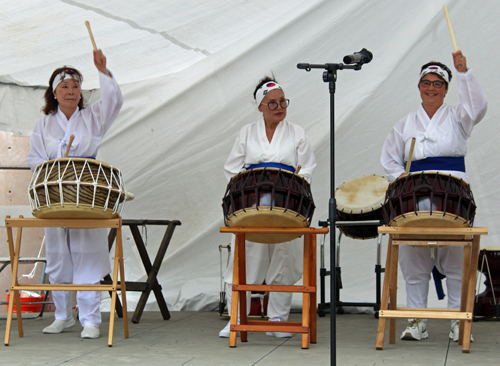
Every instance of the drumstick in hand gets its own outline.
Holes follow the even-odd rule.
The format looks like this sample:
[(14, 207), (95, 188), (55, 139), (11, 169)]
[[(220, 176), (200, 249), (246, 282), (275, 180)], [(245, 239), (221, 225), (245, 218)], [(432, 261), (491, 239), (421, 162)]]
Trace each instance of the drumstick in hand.
[(443, 6), (445, 14), (451, 38), (454, 49), (454, 52), (457, 52), (458, 50), (454, 34), (451, 22), (449, 15), (447, 6), (445, 5)]
[(301, 168), (301, 165), (299, 165), (294, 173), (294, 174), (298, 174)]
[(91, 30), (89, 21), (85, 21), (85, 24), (88, 30), (89, 35), (93, 46), (94, 51), (97, 51), (97, 49), (95, 41)]
[(416, 140), (415, 138), (412, 138), (411, 146), (410, 148), (408, 160), (406, 166), (405, 176), (406, 175), (408, 175), (410, 170), (412, 159), (412, 157)]
[(68, 155), (73, 141), (75, 137), (74, 135), (71, 135), (69, 139), (68, 145), (64, 155), (64, 157), (65, 159)]

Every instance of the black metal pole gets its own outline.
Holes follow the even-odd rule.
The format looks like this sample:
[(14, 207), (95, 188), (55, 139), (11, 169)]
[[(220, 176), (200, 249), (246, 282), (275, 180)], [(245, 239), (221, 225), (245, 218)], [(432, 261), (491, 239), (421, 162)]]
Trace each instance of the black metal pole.
[[(370, 52), (370, 59), (353, 65), (345, 65), (341, 63), (333, 64), (316, 65), (304, 63), (299, 63), (296, 67), (309, 71), (313, 68), (321, 68), (326, 70), (323, 74), (323, 81), (329, 83), (330, 101), (330, 188), (329, 211), (328, 222), (326, 223), (320, 221), (319, 226), (330, 225), (330, 311), (331, 319), (330, 323), (331, 329), (330, 339), (331, 357), (331, 365), (336, 366), (336, 308), (337, 298), (336, 294), (337, 280), (335, 264), (336, 262), (336, 256), (335, 219), (336, 215), (335, 186), (335, 118), (334, 97), (336, 85), (337, 74), (337, 70), (347, 69), (360, 70), (363, 63), (370, 62), (372, 56)], [(345, 57), (343, 62), (351, 62), (345, 61)], [(364, 48), (361, 52), (365, 51)]]

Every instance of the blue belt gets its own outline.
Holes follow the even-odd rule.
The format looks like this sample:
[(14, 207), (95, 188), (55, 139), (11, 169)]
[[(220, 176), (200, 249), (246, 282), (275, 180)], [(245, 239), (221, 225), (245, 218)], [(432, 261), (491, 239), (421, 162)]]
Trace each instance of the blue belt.
[(258, 168), (275, 168), (289, 171), (293, 173), (294, 171), (295, 173), (295, 168), (294, 168), (291, 166), (286, 165), (278, 163), (269, 163), (265, 162), (267, 163), (262, 163), (250, 165), (246, 170), (250, 170)]
[(439, 170), (456, 171), (465, 172), (465, 160), (463, 156), (461, 157), (430, 157), (420, 160), (412, 161), (410, 169), (410, 172), (423, 171), (441, 171)]
[(74, 156), (69, 156), (66, 158), (75, 158), (90, 159), (95, 159), (93, 160), (97, 159), (94, 157), (90, 157)]

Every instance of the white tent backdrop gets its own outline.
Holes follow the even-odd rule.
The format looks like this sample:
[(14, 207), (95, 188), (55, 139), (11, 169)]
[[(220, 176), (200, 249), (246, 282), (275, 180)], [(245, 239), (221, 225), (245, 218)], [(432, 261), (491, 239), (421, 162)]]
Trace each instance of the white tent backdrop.
[[(336, 187), (357, 176), (384, 173), (379, 161), (383, 143), (390, 129), (401, 117), (417, 108), (420, 101), (417, 86), (419, 67), (430, 60), (439, 60), (452, 66), (452, 46), (442, 6), (448, 4), (458, 46), (467, 57), (469, 65), (484, 87), (490, 102), (487, 114), (470, 139), (467, 166), (478, 207), (477, 224), (489, 227), (490, 235), (482, 239), (485, 245), (495, 245), (500, 235), (495, 224), (500, 219), (500, 189), (497, 183), (500, 127), (494, 122), (500, 112), (498, 104), (500, 72), (494, 60), (499, 59), (499, 40), (498, 5), (496, 0), (399, 1), (275, 0), (173, 0), (85, 1), (1, 0), (0, 29), (4, 39), (0, 52), (0, 130), (12, 132), (15, 136), (29, 136), (40, 114), (44, 89), (53, 70), (63, 64), (75, 66), (84, 74), (85, 96), (93, 102), (99, 99), (97, 72), (92, 62), (92, 47), (83, 21), (89, 20), (98, 46), (108, 58), (108, 66), (122, 87), (125, 103), (115, 123), (105, 137), (97, 158), (121, 169), (128, 189), (136, 195), (136, 199), (125, 206), (123, 217), (134, 219), (176, 219), (182, 222), (175, 233), (158, 277), (170, 310), (212, 310), (218, 307), (220, 284), (218, 245), (230, 243), (230, 236), (218, 233), (223, 223), (221, 201), (227, 183), (223, 174), (223, 165), (241, 127), (256, 120), (258, 114), (252, 95), (255, 84), (265, 75), (274, 74), (291, 100), (287, 118), (307, 129), (319, 164), (313, 177), (312, 189), (317, 208), (313, 223), (326, 219), (329, 194), (329, 84), (322, 82), (322, 70), (306, 72), (295, 67), (300, 62), (320, 64), (342, 62), (343, 56), (366, 48), (374, 53), (373, 61), (360, 71), (339, 70), (335, 102), (336, 112), (335, 139)], [(359, 241), (343, 238), (341, 262), (343, 286), (341, 300), (374, 302), (376, 240)], [(129, 231), (125, 229), (126, 273), (129, 280), (145, 280), (145, 274)], [(153, 258), (163, 235), (162, 228), (150, 227), (147, 234), (148, 251)], [(452, 81), (446, 103), (458, 103), (456, 81)], [(404, 283), (400, 283), (399, 302), (405, 303)], [(442, 306), (431, 291), (430, 306)], [(138, 299), (138, 293), (129, 293), (132, 308)], [(157, 308), (153, 296), (147, 309)]]

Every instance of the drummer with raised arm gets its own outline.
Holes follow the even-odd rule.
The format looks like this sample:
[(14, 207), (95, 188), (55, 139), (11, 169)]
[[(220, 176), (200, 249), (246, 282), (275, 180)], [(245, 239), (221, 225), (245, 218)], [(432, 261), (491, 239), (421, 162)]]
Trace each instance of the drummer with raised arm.
[[(409, 158), (412, 139), (416, 140), (411, 163), (410, 172), (433, 171), (449, 174), (468, 182), (468, 178), (465, 171), (465, 156), (467, 152), (467, 140), (471, 135), (474, 126), (483, 119), (487, 108), (487, 100), (482, 88), (468, 67), (466, 57), (458, 50), (452, 54), (457, 76), (460, 101), (458, 105), (450, 106), (444, 103), (452, 77), (452, 72), (445, 64), (433, 61), (421, 66), (418, 86), (422, 102), (416, 111), (409, 114), (398, 122), (390, 132), (383, 146), (381, 161), (387, 177), (392, 181), (405, 174), (405, 165)], [(434, 267), (446, 277), (448, 309), (460, 309), (463, 256), (463, 246), (447, 246), (435, 249), (421, 248), (404, 245), (399, 248), (399, 261), (406, 284), (407, 306), (411, 308), (426, 308), (431, 273)], [(410, 319), (407, 327), (402, 334), (401, 339), (412, 340), (420, 340), (428, 337), (425, 319)], [(458, 320), (452, 320), (451, 325), (450, 338), (458, 342)], [(434, 210), (428, 201), (426, 209), (421, 201), (420, 210)]]
[[(94, 63), (99, 73), (101, 101), (86, 107), (81, 91), (83, 78), (80, 72), (72, 67), (66, 66), (57, 69), (52, 73), (45, 95), (44, 116), (37, 121), (30, 140), (30, 150), (27, 158), (32, 171), (40, 164), (46, 161), (63, 157), (68, 146), (71, 134), (75, 136), (69, 151), (69, 157), (95, 157), (103, 137), (116, 118), (123, 103), (121, 91), (114, 77), (107, 68), (106, 58), (100, 49), (94, 52)], [(106, 229), (77, 229), (45, 228), (47, 268), (50, 283), (57, 284), (69, 283), (80, 284), (97, 284), (110, 270)], [(101, 322), (100, 306), (102, 294), (98, 291), (78, 291), (77, 297), (79, 321), (83, 327), (80, 338), (96, 338), (100, 336), (99, 326)], [(52, 295), (55, 306), (55, 321), (42, 332), (51, 334), (59, 333), (75, 324), (75, 320), (72, 315), (72, 293), (68, 291), (53, 291)]]
[[(258, 83), (253, 94), (258, 110), (261, 114), (258, 120), (254, 123), (244, 126), (239, 133), (224, 167), (225, 174), (228, 181), (237, 174), (245, 170), (264, 167), (280, 168), (294, 173), (301, 166), (299, 174), (309, 183), (316, 164), (314, 154), (308, 137), (303, 128), (286, 120), (287, 110), (290, 101), (285, 98), (284, 91), (274, 78), (265, 77)], [(268, 245), (258, 243), (246, 242), (247, 284), (261, 284), (265, 281), (266, 285), (293, 285), (301, 278), (303, 270), (302, 266), (303, 250), (301, 240), (297, 239), (290, 242)], [(290, 312), (292, 297), (292, 293), (270, 292), (267, 314), (270, 321), (287, 321)], [(231, 289), (233, 269), (233, 258), (224, 274), (224, 279)], [(227, 325), (219, 334), (220, 337), (230, 337), (230, 321)], [(291, 337), (291, 333), (277, 332), (268, 332), (267, 335), (278, 337)], [(231, 313), (231, 290), (227, 294), (228, 312)], [(248, 302), (251, 296), (247, 296)]]

